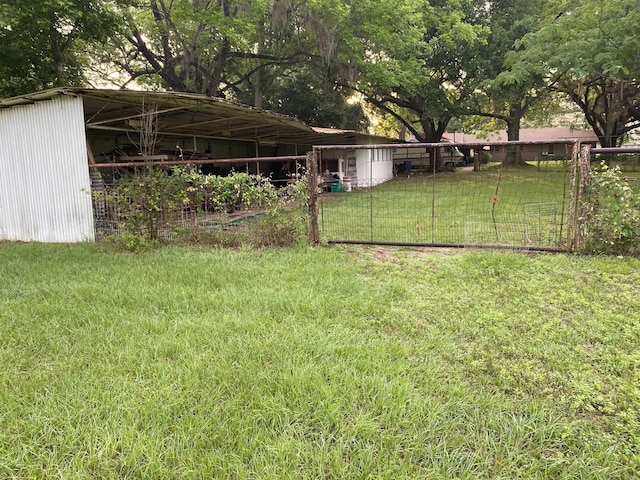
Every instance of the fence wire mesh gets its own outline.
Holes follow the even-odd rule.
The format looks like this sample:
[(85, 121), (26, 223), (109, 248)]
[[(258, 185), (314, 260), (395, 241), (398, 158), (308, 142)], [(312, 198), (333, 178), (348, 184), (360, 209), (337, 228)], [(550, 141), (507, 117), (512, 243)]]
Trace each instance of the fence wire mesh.
[(320, 201), (320, 222), (321, 240), (331, 241), (470, 246), (490, 245), (512, 247), (566, 249), (567, 212), (569, 197), (569, 162), (558, 161), (507, 168), (497, 165), (483, 165), (480, 171), (473, 171), (472, 167), (462, 168), (453, 173), (413, 173), (398, 175), (393, 179), (371, 188), (354, 188), (349, 192), (323, 191)]
[[(156, 225), (157, 229), (157, 238), (164, 241), (170, 241), (185, 237), (192, 237), (198, 232), (235, 229), (262, 216), (265, 210), (264, 208), (249, 208), (245, 206), (239, 206), (228, 211), (221, 211), (209, 205), (206, 200), (187, 203), (169, 212), (162, 210), (157, 217)], [(94, 219), (97, 240), (116, 234), (132, 233), (131, 228), (127, 226), (127, 219), (130, 214), (122, 206), (123, 202), (113, 200), (116, 194), (113, 186), (109, 185), (100, 191), (93, 192)], [(136, 231), (147, 233), (147, 226)]]
[(295, 174), (285, 179), (274, 179), (255, 174), (233, 171), (228, 176), (206, 175), (195, 169), (186, 170), (181, 166), (147, 164), (142, 167), (116, 170), (103, 167), (104, 174), (95, 168), (91, 170), (92, 196), (96, 236), (98, 240), (113, 235), (132, 234), (167, 241), (183, 238), (196, 237), (199, 233), (242, 229), (253, 221), (262, 219), (267, 211), (293, 206), (299, 200), (296, 191), (300, 176)]

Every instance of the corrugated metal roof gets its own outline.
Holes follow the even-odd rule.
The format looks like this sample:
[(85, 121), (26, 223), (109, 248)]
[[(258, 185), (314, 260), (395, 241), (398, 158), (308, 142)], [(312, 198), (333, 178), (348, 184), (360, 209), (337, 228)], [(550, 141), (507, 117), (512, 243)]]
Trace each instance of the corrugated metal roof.
[(137, 133), (132, 123), (141, 116), (143, 105), (156, 105), (159, 112), (159, 134), (193, 136), (231, 140), (255, 141), (265, 144), (282, 144), (313, 145), (356, 143), (358, 138), (371, 137), (367, 134), (353, 131), (318, 128), (313, 128), (292, 117), (235, 103), (224, 99), (188, 93), (77, 88), (58, 88), (22, 96), (0, 100), (0, 108), (33, 103), (63, 96), (82, 96), (84, 104), (87, 134), (111, 131)]

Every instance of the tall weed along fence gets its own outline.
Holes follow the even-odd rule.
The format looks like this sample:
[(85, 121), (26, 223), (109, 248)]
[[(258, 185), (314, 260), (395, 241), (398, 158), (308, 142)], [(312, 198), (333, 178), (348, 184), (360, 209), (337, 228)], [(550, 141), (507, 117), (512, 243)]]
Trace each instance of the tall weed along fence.
[[(297, 182), (302, 178), (294, 173), (287, 179), (274, 180), (257, 173), (248, 173), (250, 164), (269, 162), (271, 158), (197, 161), (130, 162), (114, 164), (93, 164), (91, 170), (92, 188), (96, 230), (98, 239), (114, 235), (132, 235), (150, 240), (170, 240), (186, 237), (196, 237), (201, 233), (216, 230), (229, 230), (247, 223), (269, 211), (273, 211), (299, 199), (303, 185)], [(214, 162), (218, 165), (232, 164), (235, 168), (227, 175), (205, 175), (200, 172), (201, 165)], [(279, 162), (284, 159), (304, 163), (305, 157), (278, 157)], [(246, 166), (245, 171), (234, 169), (242, 164)]]
[[(356, 175), (349, 171), (352, 188), (350, 192), (332, 192), (325, 187), (318, 197), (318, 239), (332, 243), (362, 243), (437, 246), (484, 246), (549, 250), (570, 250), (581, 244), (581, 230), (578, 226), (579, 200), (589, 179), (588, 159), (581, 156), (578, 143), (566, 142), (569, 155), (561, 160), (537, 161), (509, 167), (494, 163), (455, 168), (453, 172), (436, 172), (431, 163), (427, 171), (399, 170), (396, 165), (387, 165), (392, 173), (385, 178), (366, 177), (376, 169), (366, 162), (367, 154), (361, 155)], [(517, 145), (549, 142), (493, 142), (486, 145)], [(394, 149), (393, 145), (350, 147), (360, 149)], [(413, 148), (433, 148), (442, 145), (434, 144), (418, 144)], [(315, 156), (336, 147), (315, 148)]]
[(591, 157), (592, 167), (589, 184), (584, 187), (584, 201), (580, 203), (579, 218), (579, 230), (585, 250), (591, 252), (625, 255), (640, 255), (640, 146), (616, 148), (596, 148), (583, 152), (586, 158)]

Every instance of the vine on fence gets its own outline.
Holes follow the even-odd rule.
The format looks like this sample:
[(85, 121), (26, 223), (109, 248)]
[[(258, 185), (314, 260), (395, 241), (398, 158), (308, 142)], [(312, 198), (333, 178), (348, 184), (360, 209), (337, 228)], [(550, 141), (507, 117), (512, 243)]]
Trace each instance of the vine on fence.
[(189, 194), (185, 180), (181, 175), (169, 175), (163, 170), (147, 166), (141, 174), (121, 177), (116, 181), (114, 189), (107, 196), (107, 200), (113, 204), (119, 213), (120, 220), (128, 234), (145, 239), (150, 242), (155, 242), (158, 237), (158, 232), (163, 220), (165, 220), (182, 205), (189, 203)]
[(585, 216), (581, 219), (585, 233), (585, 250), (593, 252), (604, 253), (637, 255), (640, 251), (640, 195), (632, 190), (627, 178), (623, 174), (618, 166), (611, 168), (603, 162), (598, 167), (592, 170), (590, 183), (585, 200)]
[[(124, 247), (131, 250), (140, 250), (154, 245), (158, 242), (160, 228), (171, 226), (173, 215), (180, 211), (187, 211), (194, 216), (204, 213), (204, 208), (209, 213), (230, 213), (236, 210), (250, 209), (264, 211), (267, 223), (274, 225), (261, 224), (261, 230), (281, 243), (283, 238), (278, 239), (278, 232), (281, 227), (288, 230), (292, 228), (288, 219), (280, 210), (290, 201), (302, 198), (306, 189), (304, 182), (297, 182), (282, 189), (276, 189), (266, 177), (239, 172), (233, 172), (227, 176), (204, 175), (197, 171), (182, 167), (176, 167), (169, 171), (147, 165), (141, 174), (125, 176), (117, 180), (113, 189), (106, 198), (117, 210), (120, 223), (126, 233), (120, 235)], [(191, 233), (195, 237), (196, 233), (193, 229)], [(184, 231), (185, 227), (176, 227)]]

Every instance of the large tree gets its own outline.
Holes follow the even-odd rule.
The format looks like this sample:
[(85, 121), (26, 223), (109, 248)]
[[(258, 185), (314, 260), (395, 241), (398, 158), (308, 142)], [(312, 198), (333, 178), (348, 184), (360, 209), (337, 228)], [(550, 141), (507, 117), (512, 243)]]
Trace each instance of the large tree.
[(88, 1), (83, 0), (4, 0), (0, 6), (0, 97), (17, 95), (52, 87), (86, 84), (85, 71), (92, 58), (88, 54), (94, 44), (103, 43), (118, 27), (116, 6), (111, 1), (103, 0)]
[(250, 88), (255, 89), (253, 102), (260, 107), (264, 82), (261, 77), (264, 70), (274, 66), (291, 67), (308, 55), (307, 33), (299, 27), (304, 16), (301, 12), (303, 5), (291, 0), (261, 0), (248, 2), (236, 0), (146, 0), (129, 7), (127, 19), (128, 31), (115, 48), (109, 48), (103, 57), (103, 63), (112, 63), (121, 71), (120, 79), (115, 80), (124, 86), (133, 80), (171, 90), (189, 92), (232, 98)]
[[(475, 89), (469, 113), (485, 118), (492, 118), (498, 122), (489, 122), (496, 128), (506, 128), (508, 141), (519, 141), (521, 123), (527, 113), (541, 100), (549, 97), (544, 78), (544, 69), (537, 65), (515, 63), (511, 61), (511, 57), (519, 48), (519, 43), (525, 35), (538, 29), (543, 0), (494, 0), (487, 3), (478, 16), (480, 21), (484, 23), (491, 29), (486, 44), (482, 45), (472, 73)], [(521, 161), (520, 149), (513, 148), (508, 151), (506, 163), (515, 163)]]
[(433, 0), (361, 0), (352, 2), (349, 10), (343, 13), (337, 56), (341, 68), (340, 83), (350, 86), (383, 112), (392, 116), (418, 138), (431, 142), (439, 142), (451, 118), (459, 115), (472, 92), (469, 76), (473, 74), (470, 68), (486, 33), (486, 27), (471, 23), (478, 5), (471, 1), (446, 2)]
[(548, 88), (563, 93), (579, 106), (602, 145), (607, 147), (620, 145), (628, 132), (640, 126), (640, 15), (637, 0), (581, 0), (557, 1), (553, 0), (549, 2), (548, 18), (541, 29), (524, 37), (523, 43), (526, 49), (518, 55), (518, 66), (542, 65), (546, 68)]

